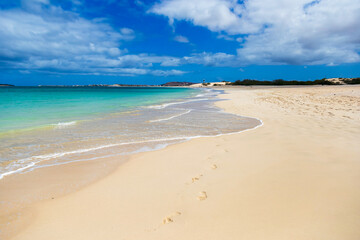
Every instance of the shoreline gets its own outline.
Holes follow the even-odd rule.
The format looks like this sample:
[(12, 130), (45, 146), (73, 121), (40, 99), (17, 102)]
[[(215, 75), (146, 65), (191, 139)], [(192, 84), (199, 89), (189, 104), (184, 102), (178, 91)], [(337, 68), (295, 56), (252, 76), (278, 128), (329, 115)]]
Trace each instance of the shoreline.
[[(284, 220), (289, 218), (283, 208), (293, 213), (291, 223), (309, 218), (293, 207), (299, 205), (302, 209), (313, 205), (306, 195), (298, 195), (292, 185), (284, 186), (277, 180), (289, 178), (292, 183), (300, 186), (304, 184), (299, 179), (306, 180), (305, 190), (315, 193), (302, 174), (309, 175), (306, 171), (295, 177), (283, 171), (290, 167), (292, 173), (298, 172), (294, 166), (313, 171), (315, 175), (310, 175), (316, 184), (320, 184), (315, 169), (330, 170), (320, 164), (330, 158), (329, 164), (341, 165), (352, 172), (351, 180), (358, 179), (359, 164), (353, 162), (352, 157), (359, 157), (359, 153), (354, 148), (357, 143), (358, 131), (353, 135), (346, 136), (345, 143), (337, 142), (342, 150), (349, 142), (348, 137), (354, 137), (350, 149), (355, 155), (341, 154), (350, 157), (345, 163), (351, 163), (352, 170), (338, 161), (336, 157), (318, 150), (313, 153), (315, 147), (305, 141), (305, 149), (298, 149), (284, 140), (298, 141), (289, 136), (301, 126), (283, 121), (291, 119), (293, 112), (285, 112), (276, 106), (272, 110), (281, 115), (268, 117), (269, 109), (257, 114), (265, 116), (263, 127), (254, 131), (246, 131), (236, 134), (207, 138), (200, 138), (169, 146), (164, 149), (131, 155), (130, 160), (117, 165), (117, 159), (101, 178), (71, 193), (33, 204), (24, 214), (35, 220), (30, 226), (26, 220), (21, 227), (22, 231), (14, 239), (27, 239), (43, 237), (65, 236), (60, 226), (64, 223), (67, 227), (82, 219), (79, 213), (91, 208), (96, 200), (106, 202), (109, 206), (99, 203), (100, 210), (95, 209), (87, 223), (94, 228), (86, 228), (79, 226), (72, 231), (77, 234), (67, 236), (87, 236), (94, 239), (99, 238), (101, 233), (110, 238), (129, 237), (153, 239), (161, 239), (182, 232), (184, 235), (177, 235), (179, 239), (192, 239), (196, 236), (200, 239), (222, 237), (228, 238), (246, 236), (256, 239), (266, 236), (270, 239), (278, 239), (282, 236), (296, 236), (292, 239), (305, 239), (317, 232), (308, 225), (288, 225)], [(231, 100), (227, 100), (215, 103), (225, 110), (243, 115), (255, 114), (262, 106), (254, 105), (257, 93), (273, 101), (272, 96), (267, 93), (268, 89), (253, 89), (256, 94), (250, 89), (232, 88), (224, 88)], [(320, 212), (321, 217), (317, 223), (321, 240), (326, 234), (349, 239), (360, 232), (352, 227), (359, 223), (359, 218), (355, 215), (347, 228), (341, 224), (341, 232), (338, 226), (324, 223), (323, 215), (329, 217), (327, 212)], [(333, 132), (328, 132), (311, 124), (307, 118), (300, 121), (320, 135), (315, 137), (316, 143), (321, 143), (320, 139), (333, 146), (333, 143), (320, 134), (333, 135), (338, 129)], [(294, 165), (288, 165), (289, 152), (279, 148), (279, 142), (295, 153), (304, 152), (305, 164), (301, 156), (289, 156), (300, 161), (289, 161)], [(356, 186), (345, 181), (344, 177), (341, 173), (343, 184), (347, 189), (355, 192), (354, 200), (359, 200), (359, 191), (348, 186)], [(74, 220), (65, 224), (62, 220), (69, 219), (64, 207), (65, 202), (75, 215)], [(269, 168), (276, 172), (280, 173), (280, 177), (270, 174), (274, 186), (266, 184)], [(254, 220), (266, 223), (256, 235)], [(275, 143), (268, 143), (272, 146), (263, 145), (274, 133), (274, 128), (278, 131), (275, 136)], [(53, 168), (68, 167), (69, 175), (74, 175), (71, 163)], [(106, 229), (115, 221), (120, 229)], [(355, 213), (360, 207), (355, 202), (350, 206)], [(299, 197), (296, 201), (283, 193), (291, 193)], [(302, 140), (315, 141), (304, 134), (299, 136)], [(310, 87), (293, 89), (293, 91), (314, 90)], [(321, 179), (323, 188), (332, 180)], [(283, 88), (271, 88), (281, 96)], [(121, 216), (112, 216), (111, 211), (122, 212)], [(316, 147), (334, 152), (323, 144)], [(234, 230), (240, 226), (245, 226), (242, 233)], [(209, 231), (215, 224), (221, 230)], [(300, 235), (305, 226), (308, 230), (304, 236)], [(112, 183), (117, 183), (121, 189), (111, 187)], [(262, 199), (265, 195), (269, 200), (265, 205)], [(334, 123), (329, 120), (327, 127), (333, 127)], [(322, 90), (330, 90), (335, 87), (323, 87)], [(264, 186), (274, 188), (269, 193)], [(95, 215), (105, 223), (95, 221)], [(121, 228), (128, 229), (127, 233), (121, 233)], [(290, 206), (283, 198), (292, 200)], [(254, 152), (251, 148), (263, 146)], [(56, 213), (57, 219), (48, 218)], [(359, 87), (346, 87), (358, 91)], [(349, 128), (356, 131), (357, 124)], [(314, 160), (313, 156), (320, 156), (320, 160)], [(316, 113), (314, 117), (309, 115), (310, 120), (316, 119)], [(214, 219), (206, 219), (210, 216), (218, 216)], [(282, 213), (276, 215), (275, 208)], [(30, 178), (36, 178), (36, 171)], [(155, 189), (143, 187), (152, 185)], [(181, 160), (191, 158), (191, 162)], [(120, 166), (113, 170), (108, 170), (115, 166)], [(243, 184), (251, 184), (255, 189)], [(93, 170), (98, 169), (94, 162)], [(127, 197), (123, 194), (130, 195), (136, 198)], [(42, 228), (45, 224), (49, 225), (46, 229)], [(273, 166), (281, 167), (276, 171)], [(251, 220), (244, 222), (243, 217)], [(329, 196), (329, 192), (325, 191), (325, 196)], [(240, 206), (246, 206), (252, 210), (246, 209)], [(319, 201), (321, 196), (315, 194)], [(262, 172), (266, 177), (257, 174)], [(339, 211), (339, 205), (334, 208)], [(330, 225), (333, 229), (324, 227)], [(227, 231), (233, 231), (233, 236)], [(348, 233), (346, 237), (340, 234)], [(273, 159), (274, 155), (280, 159)], [(131, 189), (136, 186), (137, 191)], [(306, 201), (300, 204), (301, 199)], [(237, 141), (242, 143), (239, 147)], [(117, 190), (113, 193), (107, 192)]]
[[(57, 164), (38, 167), (29, 171), (17, 170), (8, 174), (6, 172), (0, 179), (0, 192), (5, 192), (11, 197), (0, 197), (0, 212), (3, 212), (0, 216), (0, 235), (5, 232), (5, 237), (10, 237), (14, 236), (13, 229), (7, 230), (8, 225), (15, 225), (14, 229), (23, 228), (30, 224), (30, 220), (37, 214), (27, 210), (42, 202), (59, 198), (80, 190), (106, 177), (115, 171), (130, 159), (135, 156), (149, 152), (158, 151), (168, 147), (201, 138), (211, 138), (243, 133), (247, 131), (254, 130), (263, 125), (262, 120), (254, 117), (243, 116), (235, 113), (231, 113), (240, 117), (253, 119), (261, 123), (253, 127), (235, 132), (218, 134), (209, 136), (203, 135), (182, 138), (176, 138), (176, 140), (184, 140), (178, 143), (170, 143), (164, 147), (147, 151), (123, 155), (106, 156), (96, 155), (95, 159), (86, 160), (88, 159), (65, 162)], [(178, 104), (184, 102), (172, 102), (170, 103), (163, 103), (157, 106)], [(218, 94), (216, 98), (220, 100), (224, 100), (221, 96), (227, 93), (223, 92)], [(72, 180), (62, 180), (64, 174)], [(77, 171), (83, 172), (78, 176)], [(50, 182), (48, 180), (49, 176), (51, 176)], [(155, 140), (161, 142), (162, 139)], [(175, 139), (166, 139), (170, 141)]]
[[(73, 148), (65, 145), (69, 142), (77, 144), (73, 142), (76, 137), (83, 138), (92, 138), (85, 134), (78, 134), (77, 130), (87, 132), (80, 126), (85, 126), (94, 132), (98, 129), (93, 125), (98, 126), (109, 124), (110, 122), (102, 123), (102, 119), (115, 119), (117, 115), (128, 114), (147, 111), (145, 110), (159, 106), (162, 108), (163, 104), (172, 105), (182, 103), (189, 101), (196, 101), (197, 95), (204, 91), (198, 90), (188, 89), (179, 93), (175, 92), (171, 95), (165, 91), (165, 94), (158, 99), (149, 99), (152, 101), (143, 101), (142, 105), (136, 104), (124, 106), (119, 106), (105, 110), (92, 113), (88, 112), (86, 116), (81, 116), (73, 113), (71, 118), (68, 115), (67, 119), (57, 119), (52, 116), (48, 118), (52, 120), (46, 120), (41, 123), (34, 122), (32, 126), (24, 127), (20, 126), (14, 129), (8, 128), (8, 130), (0, 131), (0, 142), (1, 140), (0, 148), (7, 150), (3, 152), (1, 164), (0, 179), (6, 176), (27, 171), (32, 170), (45, 161), (51, 162), (54, 159), (60, 159), (70, 154), (73, 159), (75, 154), (79, 154), (128, 145), (139, 144), (149, 142), (151, 145), (152, 139), (145, 139), (142, 143), (142, 139), (132, 138), (134, 142), (121, 139), (117, 141), (100, 141), (95, 144), (90, 144), (86, 145), (81, 142), (78, 148)], [(62, 138), (61, 147), (51, 145), (52, 140), (58, 138)], [(27, 148), (27, 143), (31, 145), (34, 138), (38, 139), (39, 144), (31, 148)], [(75, 134), (67, 139), (66, 133), (67, 129)], [(117, 129), (114, 124), (110, 127), (101, 130)], [(101, 135), (103, 131), (99, 131), (94, 134)], [(17, 139), (24, 139), (25, 144)], [(32, 151), (32, 149), (39, 149), (39, 151)], [(125, 125), (122, 122), (118, 126)], [(115, 132), (110, 136), (116, 136)], [(90, 122), (97, 123), (91, 125)], [(51, 137), (46, 139), (46, 135)], [(41, 146), (47, 146), (47, 149)], [(122, 91), (117, 95), (121, 95)], [(13, 150), (12, 146), (15, 146)]]
[[(202, 134), (191, 136), (175, 136), (167, 138), (161, 138), (126, 142), (110, 143), (103, 145), (87, 148), (81, 148), (74, 150), (59, 152), (51, 152), (44, 155), (37, 155), (18, 160), (19, 161), (27, 160), (32, 158), (41, 160), (31, 162), (27, 165), (7, 172), (0, 173), (0, 180), (5, 177), (15, 174), (21, 174), (33, 171), (39, 168), (55, 166), (56, 165), (68, 164), (73, 162), (92, 161), (98, 159), (127, 156), (139, 152), (137, 151), (123, 155), (121, 152), (109, 155), (105, 155), (97, 153), (95, 157), (78, 159), (46, 165), (41, 165), (42, 162), (52, 160), (52, 158), (57, 158), (68, 155), (79, 153), (95, 152), (100, 150), (129, 145), (163, 142), (167, 142), (164, 146), (156, 147), (149, 150), (144, 150), (144, 152), (157, 150), (176, 143), (176, 141), (181, 142), (187, 141), (198, 138), (207, 137), (215, 137), (224, 135), (241, 133), (241, 132), (257, 128), (264, 123), (259, 119), (240, 115), (235, 113), (231, 115), (240, 117), (244, 119), (249, 119), (257, 121), (261, 123), (253, 127), (248, 126), (243, 129), (227, 133), (222, 133), (210, 135), (202, 135)], [(190, 102), (213, 101), (213, 98), (195, 99), (199, 95), (204, 96), (204, 92), (202, 91), (203, 94), (198, 94), (189, 98), (191, 99), (186, 98), (181, 101), (162, 102), (158, 104), (141, 107), (141, 108), (162, 109), (174, 105), (185, 104)], [(196, 109), (191, 109), (183, 113), (178, 114), (162, 119), (150, 120), (147, 122), (160, 122), (169, 120), (188, 114)], [(49, 124), (45, 126), (56, 126), (60, 124), (65, 125), (74, 125), (78, 122), (89, 120), (75, 120), (73, 121), (55, 124)], [(214, 90), (208, 90), (211, 91), (216, 92), (216, 95), (221, 95), (224, 91)], [(225, 112), (220, 108), (216, 108), (221, 112)], [(213, 102), (212, 104), (214, 107), (214, 110), (216, 107)], [(37, 129), (44, 126), (36, 127)], [(219, 99), (217, 96), (215, 99)]]

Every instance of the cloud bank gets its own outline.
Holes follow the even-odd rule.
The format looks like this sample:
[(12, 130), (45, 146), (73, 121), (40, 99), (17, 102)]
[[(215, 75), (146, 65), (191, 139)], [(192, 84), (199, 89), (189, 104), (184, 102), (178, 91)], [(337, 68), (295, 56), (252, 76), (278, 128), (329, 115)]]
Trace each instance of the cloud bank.
[[(151, 6), (140, 1), (135, 2), (148, 17), (158, 18), (157, 14), (166, 17), (169, 24), (175, 29), (178, 21), (185, 21), (197, 26), (204, 27), (217, 34), (216, 38), (208, 41), (222, 41), (236, 46), (231, 53), (217, 52), (215, 43), (212, 52), (202, 52), (202, 48), (194, 43), (203, 37), (199, 34), (191, 35), (191, 44), (188, 38), (176, 32), (169, 31), (168, 39), (177, 42), (181, 48), (187, 49), (188, 53), (181, 52), (174, 57), (145, 53), (131, 53), (123, 46), (137, 39), (142, 34), (120, 23), (114, 27), (108, 19), (87, 19), (79, 14), (52, 4), (47, 0), (22, 0), (20, 5), (6, 9), (0, 9), (0, 68), (3, 72), (13, 70), (25, 74), (36, 72), (56, 74), (131, 76), (140, 76), (147, 75), (162, 76), (181, 75), (188, 72), (174, 68), (194, 69), (183, 65), (194, 65), (224, 67), (240, 67), (248, 65), (334, 65), (360, 62), (360, 29), (357, 25), (360, 21), (360, 0), (344, 0), (340, 1), (330, 0), (246, 0), (242, 1), (232, 0), (161, 0)], [(74, 9), (85, 2), (72, 0)], [(193, 30), (181, 33), (189, 37)], [(163, 46), (156, 46), (152, 49), (163, 48)], [(158, 34), (155, 30), (154, 35)]]
[(164, 70), (148, 69), (153, 63), (166, 64), (173, 58), (150, 56), (146, 54), (132, 55), (127, 54), (127, 50), (120, 48), (122, 42), (134, 40), (135, 36), (134, 30), (127, 28), (121, 28), (116, 31), (103, 19), (87, 20), (72, 12), (66, 11), (59, 7), (51, 5), (48, 0), (23, 0), (21, 9), (0, 10), (0, 69), (17, 69), (25, 73), (33, 71), (62, 74), (95, 74), (129, 76), (149, 74), (159, 76), (178, 75), (186, 73), (178, 70)]
[(197, 26), (207, 27), (210, 31), (219, 32), (219, 37), (228, 40), (235, 39), (240, 42), (236, 57), (237, 65), (258, 64), (318, 65), (322, 64), (331, 65), (360, 62), (360, 29), (358, 25), (360, 21), (360, 1), (348, 0), (296, 0), (281, 0), (277, 1), (263, 0), (247, 0), (243, 1), (229, 0), (198, 0), (194, 1), (182, 0), (163, 0), (152, 7), (149, 12), (168, 17), (170, 23), (176, 21), (187, 21)]

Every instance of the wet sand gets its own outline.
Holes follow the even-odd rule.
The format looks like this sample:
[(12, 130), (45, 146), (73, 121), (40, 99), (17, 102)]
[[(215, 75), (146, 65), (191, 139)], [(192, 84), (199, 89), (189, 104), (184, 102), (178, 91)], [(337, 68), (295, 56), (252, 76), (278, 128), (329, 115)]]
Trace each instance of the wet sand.
[[(15, 211), (12, 218), (24, 220), (14, 222), (13, 239), (277, 239), (327, 239), (358, 240), (360, 235), (360, 147), (360, 86), (344, 86), (316, 87), (268, 88), (232, 87), (224, 88), (228, 93), (219, 97), (229, 99), (216, 104), (229, 112), (261, 119), (264, 123), (263, 127), (237, 134), (208, 138), (201, 138), (174, 145), (161, 150), (133, 155), (129, 160), (121, 164), (113, 171), (104, 166), (104, 177), (69, 194), (62, 194), (29, 205), (19, 214)], [(56, 184), (62, 184), (80, 169), (69, 165), (40, 169), (29, 174), (27, 184), (39, 177), (46, 186), (44, 179), (56, 179)], [(61, 178), (64, 167), (68, 170), (66, 177)], [(2, 224), (9, 220), (9, 215), (1, 219)], [(6, 193), (0, 185), (2, 195)]]

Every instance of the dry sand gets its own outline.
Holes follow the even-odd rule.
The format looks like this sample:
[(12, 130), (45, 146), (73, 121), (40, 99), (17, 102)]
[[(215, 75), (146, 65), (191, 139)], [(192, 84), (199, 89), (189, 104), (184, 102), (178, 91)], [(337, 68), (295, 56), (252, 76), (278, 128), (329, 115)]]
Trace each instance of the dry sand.
[(238, 134), (209, 138), (202, 138), (171, 146), (162, 150), (134, 155), (111, 174), (73, 193), (33, 204), (22, 212), (23, 217), (31, 216), (27, 227), (19, 227), (15, 239), (140, 239), (194, 239), (301, 240), (360, 240), (360, 86), (337, 86), (331, 87), (271, 88), (261, 89), (228, 87), (222, 97), (230, 100), (219, 102), (219, 106), (230, 112), (262, 119), (264, 123), (262, 127)]

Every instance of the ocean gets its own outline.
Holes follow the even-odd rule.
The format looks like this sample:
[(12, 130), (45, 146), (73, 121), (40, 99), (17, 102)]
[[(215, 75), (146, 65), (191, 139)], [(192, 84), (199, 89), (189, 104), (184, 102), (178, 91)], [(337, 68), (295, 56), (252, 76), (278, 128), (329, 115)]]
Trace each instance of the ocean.
[(216, 107), (213, 102), (218, 101), (216, 97), (221, 91), (205, 89), (151, 87), (6, 87), (0, 87), (0, 179), (10, 174), (27, 172), (37, 168), (77, 161), (87, 161), (107, 156), (119, 156), (162, 148), (168, 145), (194, 138), (233, 133), (258, 126), (262, 123), (256, 119), (229, 114)]

